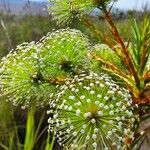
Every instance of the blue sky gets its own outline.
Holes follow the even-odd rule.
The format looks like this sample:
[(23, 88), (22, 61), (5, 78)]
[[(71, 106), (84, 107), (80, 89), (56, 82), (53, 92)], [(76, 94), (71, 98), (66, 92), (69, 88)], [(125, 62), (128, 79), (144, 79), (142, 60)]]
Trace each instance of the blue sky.
[[(150, 0), (118, 0), (118, 1), (115, 6), (115, 7), (123, 9), (134, 9), (132, 8), (137, 9), (142, 9), (148, 2), (149, 4), (149, 9), (150, 7)], [(34, 1), (49, 1), (47, 0), (31, 0)]]

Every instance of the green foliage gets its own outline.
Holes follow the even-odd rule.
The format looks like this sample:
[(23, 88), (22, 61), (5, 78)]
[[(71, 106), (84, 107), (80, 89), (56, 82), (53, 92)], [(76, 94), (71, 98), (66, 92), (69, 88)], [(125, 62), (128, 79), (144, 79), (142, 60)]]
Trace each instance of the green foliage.
[[(29, 42), (34, 40), (37, 41), (43, 36), (47, 34), (47, 32), (53, 31), (52, 30), (53, 28), (57, 28), (57, 27), (54, 22), (51, 21), (51, 17), (47, 16), (30, 16), (26, 15), (22, 16), (17, 16), (10, 14), (6, 14), (0, 13), (0, 20), (2, 20), (6, 28), (6, 31), (5, 31), (0, 22), (0, 50), (1, 48), (0, 58), (1, 58), (7, 54), (11, 49), (15, 49), (17, 45), (18, 45), (24, 42)], [(10, 41), (8, 41), (6, 34), (7, 31), (8, 37)]]
[[(107, 37), (103, 32), (99, 32), (96, 27), (92, 23), (90, 18), (83, 14), (81, 18), (84, 23), (100, 40), (104, 41), (107, 46), (111, 48), (107, 50), (93, 51), (90, 54), (91, 61), (94, 62), (91, 67), (98, 71), (102, 69), (95, 68), (99, 66), (100, 67), (109, 73), (113, 74), (121, 79), (124, 84), (125, 88), (129, 89), (132, 95), (133, 103), (137, 105), (145, 104), (149, 104), (150, 100), (149, 93), (149, 88), (148, 84), (150, 80), (150, 76), (148, 63), (149, 59), (149, 50), (150, 44), (149, 46), (150, 41), (149, 32), (150, 30), (149, 17), (144, 20), (142, 25), (138, 27), (136, 22), (133, 27), (132, 43), (128, 42), (124, 42), (123, 38), (120, 36), (119, 31), (114, 22), (110, 12), (107, 8), (107, 4), (112, 1), (107, 0), (103, 1), (95, 0), (92, 5), (100, 9), (101, 13), (100, 17), (104, 18), (107, 22), (109, 26), (109, 31), (111, 32), (111, 36)], [(63, 116), (66, 108), (67, 112), (68, 112), (69, 105), (65, 105), (63, 111), (63, 106), (59, 105), (59, 100), (55, 102), (52, 102), (52, 107), (55, 106), (59, 108), (56, 111), (54, 117), (50, 119), (50, 124), (56, 124), (55, 128), (52, 128), (52, 131), (57, 132), (57, 129), (60, 137), (57, 139), (62, 141), (66, 134), (62, 132), (60, 134), (59, 131), (65, 128), (58, 126), (64, 126), (66, 116)], [(140, 114), (141, 119), (142, 117), (141, 113), (141, 108), (145, 109), (144, 112), (146, 114), (148, 110), (142, 107), (138, 107), (140, 108), (136, 108), (137, 114)], [(70, 136), (68, 136), (63, 142), (66, 148), (68, 143), (71, 145), (72, 142), (70, 137), (69, 143), (66, 139)], [(76, 142), (79, 142), (82, 136), (77, 136), (78, 130), (76, 132), (77, 140), (72, 145), (76, 147)], [(61, 119), (64, 118), (63, 124), (57, 120), (59, 118), (59, 114)], [(63, 15), (63, 10), (58, 15), (58, 17)], [(70, 114), (71, 117), (75, 118), (76, 115)], [(68, 100), (67, 102), (70, 104), (74, 104)], [(93, 57), (97, 62), (93, 61)], [(62, 95), (65, 93), (62, 91)], [(61, 18), (64, 24), (63, 19)], [(55, 119), (58, 121), (54, 121)], [(75, 128), (78, 129), (78, 127)], [(62, 7), (63, 9), (63, 4)], [(60, 142), (62, 145), (61, 141)]]
[[(1, 109), (4, 116), (4, 110), (5, 108), (5, 115), (8, 113), (7, 117), (3, 118), (1, 116), (1, 120), (0, 141), (0, 149), (5, 150), (27, 150), (31, 149), (31, 150), (35, 149), (42, 150), (53, 150), (54, 140), (55, 139), (51, 140), (53, 136), (54, 135), (48, 135), (47, 137), (44, 135), (47, 135), (47, 126), (43, 128), (43, 124), (45, 120), (46, 115), (46, 111), (42, 111), (41, 115), (38, 115), (38, 120), (36, 118), (37, 112), (32, 106), (32, 111), (30, 108), (28, 111), (27, 115), (25, 114), (25, 110), (18, 111), (19, 108), (15, 110), (12, 109), (14, 109), (11, 105), (11, 104), (6, 103), (2, 105), (2, 102), (1, 105), (4, 109)], [(22, 117), (27, 117), (26, 124), (25, 126), (25, 122), (21, 122), (26, 118), (24, 118)], [(18, 123), (17, 117), (20, 115), (21, 118)], [(7, 109), (6, 110), (6, 105), (9, 108)], [(20, 113), (16, 115), (15, 111), (18, 113)], [(42, 142), (39, 141), (42, 139)], [(3, 134), (2, 132), (3, 130)]]
[[(109, 58), (105, 59), (102, 54), (100, 55), (95, 52), (94, 56), (95, 54), (95, 59), (100, 62), (103, 63), (102, 68), (108, 72), (112, 73), (117, 76), (124, 82), (126, 87), (130, 90), (133, 95), (134, 99), (142, 98), (144, 95), (143, 91), (146, 87), (146, 83), (149, 82), (148, 64), (149, 54), (149, 30), (150, 32), (149, 26), (150, 26), (149, 22), (149, 18), (145, 18), (145, 19), (142, 24), (138, 26), (139, 25), (135, 22), (133, 25), (133, 37), (131, 41), (133, 43), (130, 43), (124, 42), (119, 33), (114, 23), (115, 22), (112, 22), (111, 18), (108, 13), (107, 15), (107, 20), (110, 25), (111, 31), (115, 39), (112, 40), (116, 40), (117, 45), (111, 46), (106, 40), (106, 42), (115, 54), (120, 60), (120, 62), (116, 63), (115, 60), (115, 56), (112, 62)], [(106, 10), (103, 12), (107, 14)], [(135, 104), (138, 100), (134, 100), (136, 101)], [(107, 52), (105, 53), (109, 53), (111, 52)]]
[[(37, 126), (35, 122), (36, 108), (35, 107), (29, 108), (27, 116), (26, 131), (24, 145), (23, 144), (24, 150), (33, 150), (35, 147), (42, 150), (52, 150), (53, 148), (54, 143), (54, 139), (51, 140), (49, 139), (53, 137), (50, 137), (50, 134), (47, 135), (47, 138), (45, 138), (45, 141), (43, 140), (42, 146), (37, 143), (40, 138), (41, 138), (42, 134), (43, 134), (47, 131), (47, 127), (43, 128), (42, 129), (42, 124), (44, 120), (45, 114), (45, 112), (43, 112), (39, 120), (38, 124)], [(36, 146), (37, 145), (39, 146)]]
[[(0, 104), (0, 123), (1, 121), (0, 128), (0, 149), (5, 150), (21, 150), (21, 143), (20, 145), (19, 140), (17, 132), (17, 128), (15, 124), (14, 113), (13, 115), (14, 111), (11, 105), (11, 104), (1, 99)], [(15, 143), (14, 141), (15, 138)]]
[[(108, 4), (114, 0), (89, 0), (85, 1), (81, 0), (66, 0), (62, 1), (58, 0), (52, 0), (49, 11), (58, 25), (68, 25), (78, 19), (92, 31), (95, 38), (90, 41), (87, 37), (78, 30), (68, 28), (55, 31), (49, 33), (38, 42), (25, 43), (17, 47), (17, 49), (11, 51), (6, 57), (2, 59), (0, 72), (1, 92), (1, 97), (5, 98), (10, 101), (15, 105), (21, 105), (26, 107), (30, 105), (27, 115), (26, 131), (24, 143), (20, 142), (20, 138), (18, 134), (18, 126), (13, 117), (9, 124), (13, 125), (14, 131), (8, 129), (4, 140), (2, 139), (0, 145), (3, 149), (14, 150), (26, 150), (41, 149), (50, 150), (54, 149), (54, 144), (55, 138), (64, 149), (98, 149), (102, 150), (117, 149), (139, 149), (149, 132), (149, 127), (141, 130), (140, 123), (149, 121), (149, 107), (150, 99), (149, 95), (150, 75), (149, 67), (150, 55), (150, 20), (148, 17), (139, 25), (135, 20), (132, 26), (132, 34), (130, 34), (130, 42), (125, 42), (118, 31), (124, 31), (121, 26), (119, 29), (114, 22), (111, 13), (111, 7), (107, 8)], [(41, 132), (41, 127), (45, 116), (42, 114), (36, 127), (35, 110), (36, 106), (46, 107), (51, 96), (50, 107), (52, 108), (47, 112), (51, 115), (49, 119), (49, 135), (43, 140), (41, 145), (35, 146), (47, 128), (46, 124)], [(15, 30), (12, 32), (19, 41), (26, 39), (30, 36), (34, 35), (37, 31), (28, 30), (29, 27), (38, 23), (31, 17), (32, 23), (23, 24), (24, 28), (18, 35)], [(3, 27), (6, 38), (10, 48), (13, 47), (13, 43), (10, 39), (11, 30), (7, 30), (7, 26), (1, 18), (1, 26)], [(98, 21), (92, 23), (93, 19), (90, 14), (96, 7), (101, 11), (98, 17)], [(124, 88), (116, 84), (108, 75), (101, 73), (103, 70), (112, 76), (124, 86)], [(106, 20), (109, 26), (102, 25), (100, 18)], [(103, 30), (99, 31), (97, 26), (103, 26)], [(92, 42), (104, 42), (104, 44), (93, 44)], [(2, 128), (9, 125), (3, 121)], [(38, 25), (42, 28), (42, 24), (40, 22)], [(93, 70), (98, 73), (90, 73)]]
[(149, 69), (149, 65), (147, 65), (148, 62), (150, 58), (150, 20), (147, 16), (139, 27), (136, 21), (134, 21), (133, 26), (133, 38), (134, 36), (133, 45), (133, 52), (132, 52), (134, 60), (135, 67), (136, 67), (140, 75), (141, 75), (148, 71)]

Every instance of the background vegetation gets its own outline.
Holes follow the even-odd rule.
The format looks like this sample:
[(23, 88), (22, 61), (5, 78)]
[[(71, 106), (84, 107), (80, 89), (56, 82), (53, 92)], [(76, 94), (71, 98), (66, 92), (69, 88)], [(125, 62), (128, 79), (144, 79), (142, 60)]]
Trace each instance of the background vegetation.
[[(55, 23), (51, 21), (51, 17), (49, 16), (31, 15), (33, 14), (27, 15), (14, 15), (9, 12), (8, 14), (4, 13), (0, 13), (0, 58), (6, 55), (10, 50), (15, 48), (19, 44), (26, 42), (33, 41), (33, 40), (37, 41), (43, 36), (50, 32), (54, 29), (60, 28)], [(21, 110), (17, 108), (12, 108), (10, 103), (6, 102), (1, 99), (0, 102), (0, 149), (9, 150), (21, 150), (23, 146), (25, 140), (26, 126), (26, 110)], [(116, 22), (118, 28), (122, 36), (126, 39), (130, 39), (131, 37), (130, 27), (131, 19), (136, 18), (140, 23), (145, 13), (148, 13), (146, 9), (145, 12), (129, 11), (125, 13), (118, 10), (114, 10), (113, 16)], [(35, 150), (42, 150), (48, 148), (48, 144), (46, 148), (47, 139), (46, 138), (46, 124), (47, 120), (46, 111), (41, 109), (36, 112), (36, 117), (41, 119), (41, 124), (36, 125), (37, 123), (35, 118), (33, 125), (37, 129), (33, 134), (34, 144), (33, 146)], [(88, 35), (93, 41), (97, 40), (86, 28), (86, 31), (84, 25), (81, 25), (79, 21), (75, 20), (72, 24), (71, 27), (79, 29)], [(106, 24), (102, 21), (98, 25), (97, 20), (97, 16), (91, 16), (95, 23), (97, 30), (101, 29), (105, 31), (107, 37), (112, 35), (106, 30)], [(56, 143), (56, 149), (59, 149)], [(18, 141), (15, 144), (14, 141)]]

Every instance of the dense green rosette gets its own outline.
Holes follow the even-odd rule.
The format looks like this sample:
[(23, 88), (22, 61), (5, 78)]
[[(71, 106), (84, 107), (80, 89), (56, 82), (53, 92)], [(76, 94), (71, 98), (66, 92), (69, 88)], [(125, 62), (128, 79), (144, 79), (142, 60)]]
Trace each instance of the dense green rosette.
[(41, 45), (40, 57), (43, 62), (46, 60), (47, 63), (45, 63), (45, 68), (42, 72), (42, 74), (48, 78), (55, 79), (53, 78), (63, 79), (72, 76), (88, 69), (89, 65), (89, 59), (87, 58), (88, 50), (90, 49), (89, 44), (87, 37), (78, 30), (72, 29), (66, 28), (68, 29), (61, 29), (49, 34), (40, 41)]
[(44, 104), (48, 99), (50, 94), (49, 94), (54, 88), (54, 86), (50, 86), (50, 85), (47, 80), (46, 82), (44, 75), (43, 77), (41, 72), (44, 65), (39, 62), (41, 61), (38, 55), (39, 51), (39, 49), (34, 42), (30, 42), (32, 43), (25, 43), (17, 47), (16, 50), (11, 51), (6, 57), (2, 59), (0, 73), (0, 78), (1, 86), (3, 94), (8, 98), (6, 99), (12, 101), (14, 105), (18, 105), (19, 104), (24, 106), (35, 105), (44, 105)]
[(67, 80), (65, 85), (61, 86), (56, 98), (52, 98), (50, 104), (50, 109), (48, 112), (48, 114), (54, 113), (53, 117), (50, 117), (48, 121), (50, 125), (49, 126), (49, 131), (54, 133), (60, 145), (62, 145), (65, 149), (92, 150), (90, 149), (99, 150), (126, 149), (128, 144), (127, 141), (133, 141), (133, 133), (132, 131), (134, 122), (136, 119), (133, 114), (133, 110), (131, 96), (127, 90), (116, 85), (114, 81), (110, 77), (105, 74), (96, 75), (96, 73), (92, 73), (89, 75), (83, 74), (75, 76), (73, 80)]

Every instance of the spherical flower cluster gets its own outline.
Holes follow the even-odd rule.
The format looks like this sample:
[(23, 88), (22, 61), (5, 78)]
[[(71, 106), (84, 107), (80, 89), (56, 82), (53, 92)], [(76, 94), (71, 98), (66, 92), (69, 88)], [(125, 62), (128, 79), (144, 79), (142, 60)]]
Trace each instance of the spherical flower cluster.
[(56, 19), (57, 24), (60, 25), (64, 24), (68, 24), (72, 22), (74, 18), (80, 18), (85, 12), (86, 11), (93, 8), (93, 4), (92, 0), (49, 0), (50, 2), (49, 11), (52, 16), (55, 21)]
[(104, 6), (108, 5), (110, 2), (116, 2), (118, 0), (92, 0), (94, 3), (98, 8)]
[(52, 87), (47, 83), (42, 75), (41, 70), (42, 72), (42, 65), (38, 62), (40, 62), (38, 55), (38, 48), (33, 41), (30, 43), (24, 43), (16, 48), (16, 50), (11, 51), (6, 57), (2, 59), (1, 67), (0, 72), (0, 79), (2, 91), (5, 96), (7, 96), (7, 100), (8, 100), (12, 101), (14, 105), (16, 105), (20, 104), (24, 106), (27, 106), (31, 104), (35, 105), (43, 105), (44, 101), (48, 100), (49, 94), (49, 93), (52, 89)]
[(66, 28), (68, 29), (61, 29), (51, 33), (48, 33), (46, 37), (45, 37), (40, 41), (41, 45), (41, 47), (40, 56), (43, 61), (47, 60), (46, 69), (44, 69), (42, 73), (48, 78), (52, 78), (56, 77), (63, 78), (70, 77), (71, 75), (78, 74), (82, 71), (87, 69), (89, 64), (89, 60), (87, 57), (88, 50), (90, 49), (88, 38), (78, 30), (72, 29)]
[(133, 141), (133, 134), (132, 130), (134, 122), (136, 118), (133, 114), (133, 110), (131, 96), (127, 90), (116, 85), (114, 81), (110, 77), (105, 74), (98, 75), (95, 73), (90, 73), (90, 76), (83, 73), (75, 76), (73, 80), (67, 80), (65, 85), (63, 85), (59, 88), (61, 89), (57, 94), (56, 98), (51, 98), (50, 105), (50, 109), (47, 114), (52, 114), (48, 121), (49, 123), (49, 131), (54, 133), (60, 145), (64, 146), (65, 149), (80, 150), (110, 150), (114, 149), (118, 150), (125, 149), (128, 144), (126, 143), (127, 139)]
[(14, 106), (20, 104), (24, 106), (35, 105), (43, 105), (49, 101), (49, 95), (55, 91), (57, 84), (61, 84), (64, 80), (64, 78), (70, 77), (72, 75), (80, 73), (82, 69), (83, 70), (87, 68), (88, 62), (86, 55), (89, 47), (87, 38), (83, 35), (80, 31), (72, 29), (63, 29), (50, 33), (42, 39), (37, 43), (33, 42), (29, 43), (25, 43), (18, 46), (16, 50), (11, 51), (6, 57), (2, 59), (1, 67), (0, 72), (0, 82), (2, 91), (5, 96), (7, 96), (7, 99), (13, 102)]
[(50, 1), (49, 8), (49, 12), (51, 16), (52, 14), (53, 20), (55, 20), (58, 25), (67, 25), (71, 23), (76, 18), (82, 19), (83, 15), (86, 14), (90, 14), (96, 7), (98, 8), (102, 8), (102, 6), (105, 6), (111, 2), (117, 1), (115, 0), (48, 0)]

